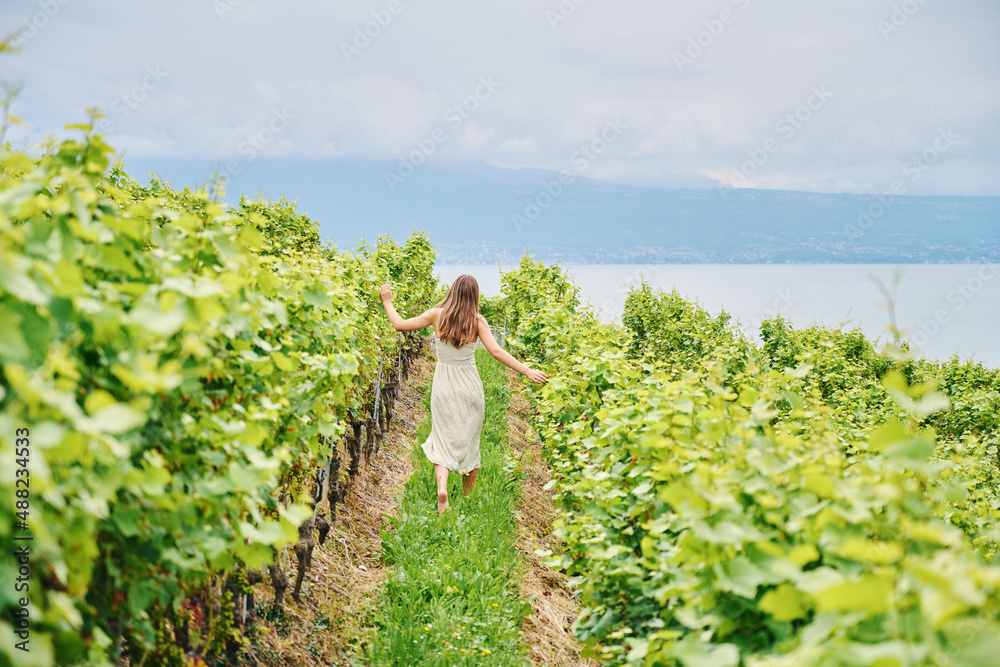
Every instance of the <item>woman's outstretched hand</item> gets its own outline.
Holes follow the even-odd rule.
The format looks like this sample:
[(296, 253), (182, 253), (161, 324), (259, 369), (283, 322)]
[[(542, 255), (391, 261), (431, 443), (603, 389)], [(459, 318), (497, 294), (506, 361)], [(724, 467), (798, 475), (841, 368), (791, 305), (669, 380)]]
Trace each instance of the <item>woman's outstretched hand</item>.
[(538, 370), (534, 369), (528, 369), (524, 375), (531, 380), (537, 383), (541, 383), (545, 382), (548, 378), (547, 374)]
[(383, 303), (391, 301), (392, 297), (391, 287), (387, 284), (381, 286), (380, 291), (380, 298)]

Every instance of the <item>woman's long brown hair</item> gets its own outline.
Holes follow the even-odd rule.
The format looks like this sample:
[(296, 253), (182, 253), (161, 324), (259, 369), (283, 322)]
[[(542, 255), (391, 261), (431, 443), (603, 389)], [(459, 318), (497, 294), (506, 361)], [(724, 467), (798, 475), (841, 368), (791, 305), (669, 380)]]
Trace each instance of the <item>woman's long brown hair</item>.
[(457, 347), (476, 340), (478, 336), (479, 292), (478, 283), (472, 275), (462, 274), (455, 279), (444, 300), (436, 306), (442, 308), (439, 318), (439, 323), (436, 335), (439, 340), (446, 341)]

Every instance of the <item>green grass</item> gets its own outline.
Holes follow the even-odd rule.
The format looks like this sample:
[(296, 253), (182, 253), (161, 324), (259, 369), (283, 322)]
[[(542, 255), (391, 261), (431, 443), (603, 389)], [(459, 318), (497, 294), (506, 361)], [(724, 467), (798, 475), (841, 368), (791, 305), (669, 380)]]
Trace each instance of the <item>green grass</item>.
[[(382, 606), (375, 616), (379, 631), (370, 656), (373, 664), (415, 667), (453, 667), (458, 665), (507, 666), (527, 664), (526, 647), (519, 641), (519, 629), (531, 606), (518, 597), (517, 584), (521, 563), (514, 546), (519, 531), (513, 513), (521, 485), (506, 443), (508, 392), (503, 366), (481, 349), (475, 356), (487, 398), (481, 443), (482, 464), (473, 495), (462, 498), (459, 474), (449, 475), (450, 512), (438, 516), (433, 468), (420, 447), (431, 431), (427, 419), (417, 431), (414, 453), (419, 465), (402, 492), (399, 519), (392, 519), (393, 529), (383, 534), (384, 557), (392, 566), (385, 583)], [(429, 409), (429, 391), (423, 398)]]

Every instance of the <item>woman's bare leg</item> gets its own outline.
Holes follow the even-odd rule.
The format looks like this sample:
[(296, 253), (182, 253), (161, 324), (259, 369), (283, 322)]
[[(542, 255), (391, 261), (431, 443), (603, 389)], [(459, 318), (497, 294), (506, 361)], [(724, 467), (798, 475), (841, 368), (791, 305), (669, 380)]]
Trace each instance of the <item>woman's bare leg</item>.
[(475, 481), (478, 473), (478, 469), (472, 471), (468, 474), (463, 477), (463, 496), (467, 496), (468, 494), (472, 492)]
[(438, 464), (434, 464), (434, 469), (437, 486), (438, 508), (439, 514), (449, 509), (447, 489), (447, 485), (449, 470), (445, 467)]

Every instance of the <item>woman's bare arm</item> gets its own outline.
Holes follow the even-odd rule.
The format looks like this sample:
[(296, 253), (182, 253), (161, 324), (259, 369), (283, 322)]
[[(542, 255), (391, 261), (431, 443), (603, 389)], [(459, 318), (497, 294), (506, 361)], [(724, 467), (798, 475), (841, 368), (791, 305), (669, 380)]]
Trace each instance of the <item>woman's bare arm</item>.
[(484, 317), (479, 316), (479, 327), (478, 329), (479, 337), (485, 348), (493, 357), (506, 366), (524, 375), (534, 382), (542, 383), (549, 378), (544, 372), (529, 368), (500, 347), (493, 336), (487, 321)]
[(435, 324), (438, 309), (434, 307), (415, 317), (404, 320), (396, 311), (391, 302), (392, 295), (391, 288), (387, 285), (383, 285), (380, 289), (380, 296), (387, 315), (390, 322), (396, 331), (401, 331), (405, 332), (418, 330)]

